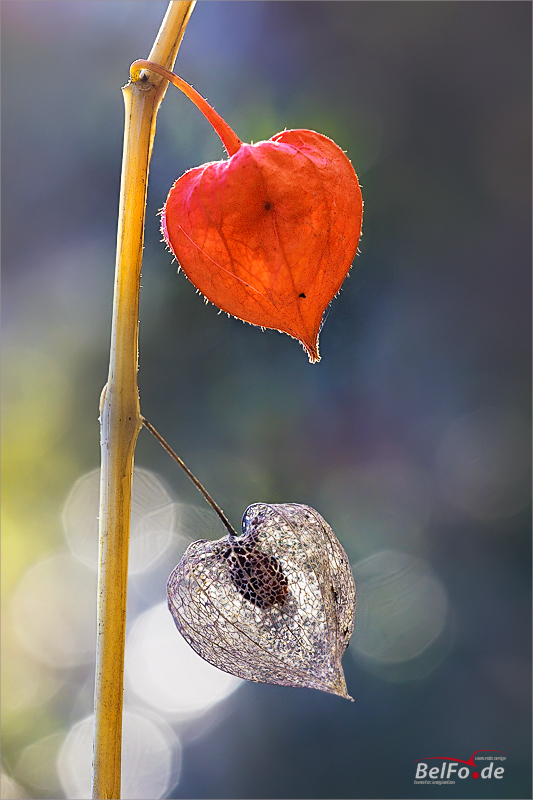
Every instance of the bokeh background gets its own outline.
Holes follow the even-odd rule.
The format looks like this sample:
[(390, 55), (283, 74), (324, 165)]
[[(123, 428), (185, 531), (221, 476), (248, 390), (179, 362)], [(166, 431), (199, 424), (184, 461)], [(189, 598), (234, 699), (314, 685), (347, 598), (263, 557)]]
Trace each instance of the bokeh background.
[[(141, 431), (137, 451), (126, 673), (124, 797), (235, 798), (531, 797), (530, 441), (531, 91), (531, 4), (507, 2), (198, 2), (186, 33), (176, 70), (212, 102), (245, 141), (259, 141), (287, 128), (308, 127), (328, 135), (347, 151), (361, 180), (365, 202), (364, 235), (349, 280), (331, 306), (321, 336), (321, 364), (311, 366), (297, 341), (239, 323), (202, 302), (161, 243), (157, 214), (171, 185), (187, 168), (224, 156), (218, 138), (190, 101), (170, 87), (160, 111), (150, 177), (140, 328), (140, 389), (143, 413), (170, 441), (238, 526), (244, 507), (256, 501), (308, 503), (330, 522), (350, 556), (358, 588), (357, 628), (343, 663), (353, 703), (314, 691), (245, 683), (208, 668), (184, 646), (165, 608), (165, 579), (190, 540), (224, 535), (192, 485), (148, 434)], [(123, 119), (121, 92), (131, 61), (148, 55), (167, 3), (151, 2), (2, 2), (2, 264), (3, 270), (2, 797), (88, 797), (95, 633), (97, 474), (99, 459), (98, 399), (107, 371)], [(485, 747), (504, 752), (505, 778), (434, 787), (413, 785), (416, 758), (443, 755), (464, 760)]]

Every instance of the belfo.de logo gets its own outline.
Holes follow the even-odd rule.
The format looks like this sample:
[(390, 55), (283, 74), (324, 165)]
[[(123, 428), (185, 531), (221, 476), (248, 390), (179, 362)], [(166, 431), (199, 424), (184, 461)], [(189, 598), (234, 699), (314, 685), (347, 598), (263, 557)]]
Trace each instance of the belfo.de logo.
[[(505, 767), (500, 764), (506, 760), (506, 755), (477, 755), (481, 753), (499, 753), (503, 751), (491, 750), (479, 750), (474, 752), (468, 761), (446, 757), (428, 757), (416, 760), (415, 784), (454, 784), (456, 778), (463, 780), (468, 778), (490, 780), (494, 779), (499, 780), (504, 778)], [(436, 765), (429, 762), (439, 761), (443, 763)]]

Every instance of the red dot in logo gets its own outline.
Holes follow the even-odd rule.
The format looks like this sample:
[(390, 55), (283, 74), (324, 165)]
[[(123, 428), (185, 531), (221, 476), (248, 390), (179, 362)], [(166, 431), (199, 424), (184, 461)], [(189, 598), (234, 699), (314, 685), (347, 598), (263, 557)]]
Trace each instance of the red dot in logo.
[(472, 773), (472, 777), (475, 779), (479, 778), (479, 773), (476, 771)]

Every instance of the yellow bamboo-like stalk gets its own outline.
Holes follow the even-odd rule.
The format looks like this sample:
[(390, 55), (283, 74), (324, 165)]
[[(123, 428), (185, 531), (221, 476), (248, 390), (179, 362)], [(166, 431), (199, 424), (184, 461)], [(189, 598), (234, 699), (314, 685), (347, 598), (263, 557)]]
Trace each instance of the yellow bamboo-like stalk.
[[(95, 700), (95, 728), (93, 762), (93, 800), (120, 800), (124, 656), (131, 493), (135, 444), (142, 424), (137, 383), (138, 355), (138, 312), (148, 172), (154, 137), (157, 111), (168, 85), (167, 81), (154, 74), (149, 81), (130, 81), (123, 89), (125, 108), (125, 126), (118, 227), (111, 343), (108, 381), (102, 394), (100, 410), (101, 439), (100, 532)], [(183, 35), (195, 3), (183, 0), (170, 3), (149, 57), (151, 61), (172, 70)]]

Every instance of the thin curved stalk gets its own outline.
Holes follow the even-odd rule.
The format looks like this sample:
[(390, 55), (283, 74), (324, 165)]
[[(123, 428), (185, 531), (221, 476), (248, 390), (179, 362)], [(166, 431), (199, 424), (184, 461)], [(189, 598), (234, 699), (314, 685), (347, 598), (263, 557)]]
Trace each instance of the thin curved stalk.
[(130, 75), (132, 80), (138, 80), (141, 70), (152, 71), (165, 78), (187, 96), (197, 107), (212, 126), (219, 136), (230, 157), (240, 149), (242, 142), (228, 124), (202, 96), (188, 83), (172, 72), (148, 60), (137, 60), (130, 66)]
[(212, 508), (219, 517), (231, 536), (236, 538), (238, 534), (229, 521), (221, 508), (211, 496), (209, 493), (184, 462), (175, 452), (149, 421), (143, 417), (141, 419), (142, 423), (152, 434), (167, 452), (184, 471)]
[[(154, 137), (157, 112), (168, 85), (165, 79), (155, 76), (152, 82), (130, 82), (123, 89), (125, 108), (125, 126), (118, 225), (113, 314), (108, 381), (102, 393), (100, 409), (101, 440), (100, 533), (95, 701), (95, 724), (92, 795), (95, 800), (120, 799), (123, 685), (128, 559), (132, 480), (135, 444), (142, 424), (137, 383), (138, 353), (138, 313), (148, 171)], [(183, 0), (170, 3), (148, 59), (171, 70), (195, 2)]]

